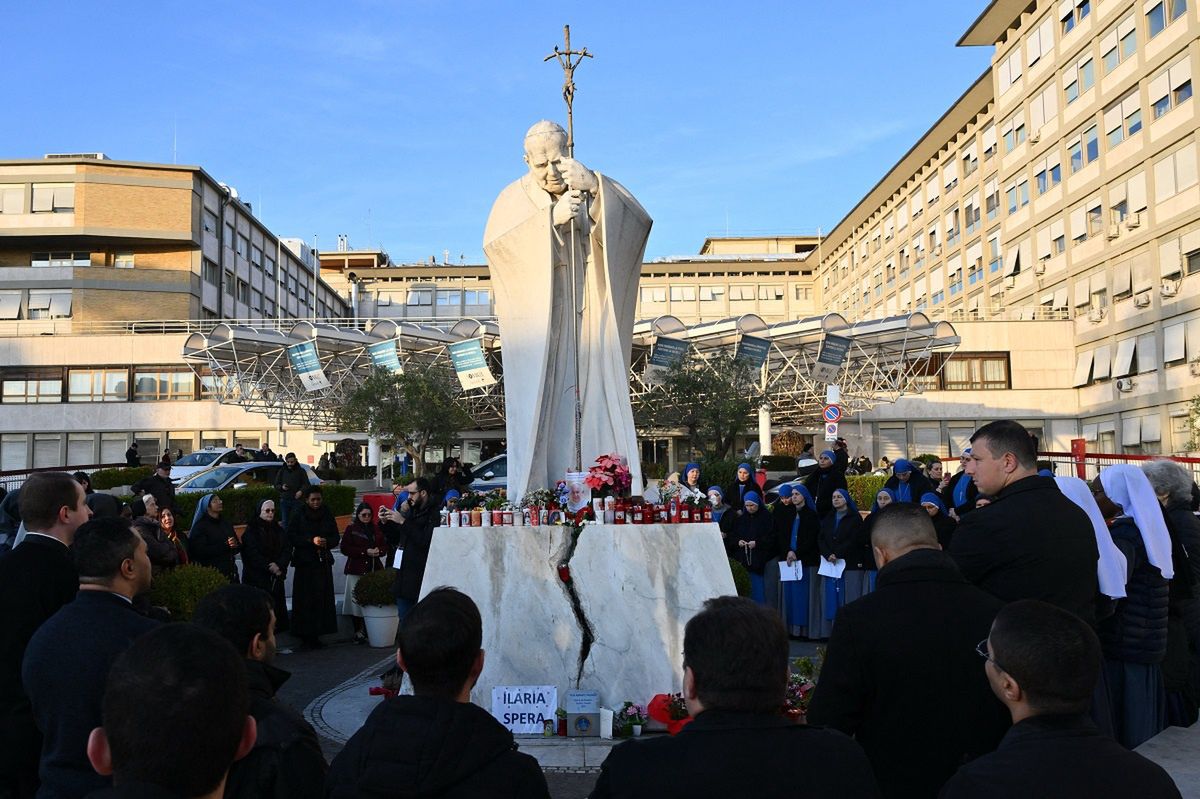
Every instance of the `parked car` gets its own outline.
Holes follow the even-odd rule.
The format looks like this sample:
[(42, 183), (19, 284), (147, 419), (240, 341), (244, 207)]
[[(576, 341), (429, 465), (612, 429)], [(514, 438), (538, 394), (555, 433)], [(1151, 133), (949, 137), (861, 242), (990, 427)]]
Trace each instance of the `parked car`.
[(470, 485), (472, 491), (483, 492), (499, 489), (507, 489), (507, 453), (485, 460), (471, 469), (474, 478)]
[[(269, 461), (265, 462), (228, 463), (220, 464), (193, 474), (178, 485), (176, 490), (181, 493), (194, 492), (209, 492), (229, 488), (239, 488), (251, 486), (273, 486), (278, 470), (284, 465), (280, 462)], [(307, 474), (311, 485), (317, 485), (323, 482), (308, 464), (300, 464)]]
[[(177, 487), (187, 478), (197, 473), (221, 464), (228, 463), (235, 452), (235, 448), (221, 447), (206, 447), (183, 456), (172, 464), (171, 473), (171, 478)], [(246, 448), (245, 452), (247, 457), (254, 459), (258, 457), (258, 451)]]

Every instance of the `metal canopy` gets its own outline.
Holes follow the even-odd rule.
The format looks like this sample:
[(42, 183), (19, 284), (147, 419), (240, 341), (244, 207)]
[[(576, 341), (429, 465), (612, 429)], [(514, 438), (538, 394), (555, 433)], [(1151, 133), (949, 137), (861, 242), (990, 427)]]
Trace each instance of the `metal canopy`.
[[(435, 325), (393, 320), (371, 320), (338, 324), (281, 321), (252, 326), (220, 324), (208, 334), (193, 333), (184, 344), (183, 358), (199, 376), (212, 375), (212, 392), (217, 400), (317, 430), (337, 428), (337, 410), (371, 372), (368, 346), (387, 340), (398, 341), (400, 363), (406, 371), (435, 369), (454, 374), (447, 347), (454, 342), (480, 337), (488, 364), (500, 382), (488, 387), (458, 394), (479, 429), (504, 428), (504, 408), (500, 332), (495, 322), (466, 319)], [(775, 425), (815, 424), (826, 397), (826, 385), (812, 379), (812, 371), (826, 333), (850, 339), (851, 347), (838, 379), (844, 412), (852, 415), (921, 391), (923, 379), (936, 375), (945, 359), (933, 361), (932, 354), (950, 355), (959, 345), (959, 337), (950, 322), (934, 322), (922, 313), (849, 323), (838, 313), (771, 324), (752, 314), (689, 326), (669, 315), (636, 323), (631, 350), (630, 389), (635, 409), (647, 399), (651, 386), (644, 377), (647, 360), (658, 335), (687, 341), (695, 357), (703, 361), (732, 353), (743, 334), (771, 342), (760, 378)], [(289, 363), (288, 346), (313, 341), (331, 388), (306, 391)]]

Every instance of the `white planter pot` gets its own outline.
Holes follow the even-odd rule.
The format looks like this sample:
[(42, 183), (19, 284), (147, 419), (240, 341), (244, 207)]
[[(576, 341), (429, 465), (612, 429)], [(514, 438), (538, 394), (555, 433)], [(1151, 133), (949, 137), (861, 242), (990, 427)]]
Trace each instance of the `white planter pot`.
[(362, 607), (365, 626), (370, 646), (376, 648), (390, 648), (394, 646), (399, 622), (398, 611), (395, 605), (384, 606), (366, 605)]

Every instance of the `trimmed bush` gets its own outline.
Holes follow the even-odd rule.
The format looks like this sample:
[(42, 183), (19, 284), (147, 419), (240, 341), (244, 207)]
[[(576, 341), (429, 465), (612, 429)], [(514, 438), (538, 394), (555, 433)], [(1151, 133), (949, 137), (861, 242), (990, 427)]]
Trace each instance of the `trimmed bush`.
[(869, 511), (874, 503), (875, 497), (884, 486), (889, 477), (882, 475), (847, 475), (846, 479), (850, 493), (860, 511)]
[(173, 621), (190, 621), (199, 601), (212, 592), (229, 584), (228, 579), (214, 568), (192, 564), (186, 564), (163, 572), (154, 578), (150, 594), (150, 601), (153, 606), (166, 607), (170, 612)]
[[(246, 524), (252, 516), (260, 501), (270, 499), (279, 504), (279, 493), (271, 486), (248, 486), (239, 489), (227, 488), (217, 492), (225, 504), (221, 517), (234, 525)], [(356, 490), (351, 486), (325, 484), (321, 486), (325, 502), (335, 517), (353, 514)], [(176, 494), (175, 511), (177, 528), (182, 531), (190, 530), (196, 508), (202, 497), (211, 492), (189, 492)], [(127, 496), (119, 498), (127, 503), (133, 501), (134, 497)], [(279, 522), (286, 524), (287, 520), (280, 518)]]
[(152, 474), (154, 468), (146, 466), (144, 467), (100, 469), (89, 474), (92, 490), (106, 490), (121, 486), (128, 486)]
[(397, 573), (394, 568), (387, 568), (375, 571), (361, 577), (356, 584), (353, 592), (355, 601), (360, 605), (390, 606), (396, 602), (393, 588)]
[(749, 573), (745, 566), (741, 563), (734, 559), (730, 558), (729, 561), (731, 571), (737, 591), (737, 595), (741, 597), (749, 597), (751, 593), (751, 585)]
[(738, 465), (742, 461), (730, 460), (705, 460), (700, 462), (701, 470), (701, 486), (706, 492), (708, 487), (715, 485), (720, 487), (723, 491), (734, 482)]
[(351, 515), (354, 511), (355, 505), (356, 489), (352, 486), (322, 484), (322, 491), (324, 498), (324, 503), (335, 516)]

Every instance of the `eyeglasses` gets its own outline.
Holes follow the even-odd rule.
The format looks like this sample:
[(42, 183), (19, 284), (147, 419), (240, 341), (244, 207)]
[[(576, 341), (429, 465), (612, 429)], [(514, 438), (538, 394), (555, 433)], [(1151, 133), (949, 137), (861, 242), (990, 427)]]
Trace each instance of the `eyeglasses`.
[(261, 511), (264, 513), (275, 513), (275, 509), (271, 508), (265, 508)]
[(994, 667), (1001, 671), (1006, 671), (990, 654), (987, 647), (989, 639), (985, 638), (976, 645), (975, 652), (987, 661), (990, 661)]

